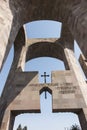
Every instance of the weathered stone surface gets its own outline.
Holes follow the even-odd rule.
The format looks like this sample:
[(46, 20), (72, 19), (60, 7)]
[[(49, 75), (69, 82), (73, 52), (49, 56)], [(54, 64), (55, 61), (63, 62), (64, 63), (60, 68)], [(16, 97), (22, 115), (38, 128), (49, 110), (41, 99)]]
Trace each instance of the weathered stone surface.
[[(0, 42), (3, 48), (2, 57), (0, 61), (0, 69), (1, 67), (5, 61), (10, 48), (15, 39), (16, 36), (21, 26), (26, 23), (31, 21), (40, 20), (52, 20), (59, 21), (67, 25), (71, 33), (76, 41), (77, 41), (85, 56), (86, 58), (87, 56), (86, 42), (87, 40), (87, 7), (87, 2), (84, 0), (74, 0), (76, 1), (68, 0), (69, 1), (63, 0), (46, 0), (42, 1), (38, 0), (37, 1), (33, 0), (29, 1), (27, 0), (23, 1), (19, 0), (20, 1), (15, 0), (15, 1), (10, 0), (6, 1), (2, 0), (0, 2), (0, 24)], [(71, 39), (71, 37), (68, 38)]]
[[(45, 1), (37, 0), (18, 0), (13, 1), (11, 0), (1, 0), (0, 3), (0, 68), (2, 67), (6, 59), (13, 42), (14, 42), (14, 57), (13, 61), (7, 80), (0, 99), (0, 130), (12, 130), (14, 122), (15, 116), (21, 113), (34, 112), (40, 112), (40, 100), (39, 95), (45, 90), (49, 91), (52, 95), (53, 105), (52, 103), (53, 112), (64, 111), (77, 113), (81, 124), (82, 130), (87, 130), (87, 85), (80, 71), (80, 69), (75, 58), (73, 50), (74, 46), (74, 39), (77, 41), (83, 53), (85, 58), (87, 58), (87, 2), (84, 0), (43, 0)], [(56, 58), (64, 61), (65, 66), (66, 70), (64, 71), (56, 71), (52, 72), (52, 83), (48, 84), (39, 84), (38, 79), (38, 72), (23, 72), (25, 62), (31, 59), (36, 58), (41, 56), (48, 56)], [(61, 38), (57, 39), (32, 39), (26, 40), (25, 29), (24, 31), (23, 25), (26, 23), (35, 20), (53, 20), (62, 22)], [(87, 68), (86, 62), (83, 57), (79, 59), (85, 71)]]
[(79, 61), (83, 70), (86, 77), (87, 77), (87, 60), (84, 56), (84, 55), (81, 54), (79, 58)]
[[(59, 43), (58, 39), (53, 39), (49, 38), (51, 39), (45, 39), (47, 40), (43, 39), (33, 39), (34, 40), (30, 39), (28, 40), (27, 43), (28, 48), (26, 58), (27, 61), (34, 58), (41, 57), (45, 56), (45, 57), (49, 56), (48, 57), (58, 58), (57, 59), (63, 60), (64, 54), (64, 52), (62, 44)], [(36, 40), (36, 44), (35, 41), (35, 40)], [(61, 54), (62, 52), (62, 56)]]

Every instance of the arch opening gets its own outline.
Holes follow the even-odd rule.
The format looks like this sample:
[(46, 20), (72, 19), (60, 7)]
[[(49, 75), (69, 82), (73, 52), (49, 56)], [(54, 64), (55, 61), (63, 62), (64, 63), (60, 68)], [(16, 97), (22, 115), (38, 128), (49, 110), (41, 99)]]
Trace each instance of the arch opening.
[[(40, 10), (38, 10), (38, 8), (36, 8), (36, 10), (30, 12), (33, 12), (34, 14), (32, 16), (36, 19), (36, 17), (34, 17), (34, 16), (36, 16), (37, 13), (37, 18), (39, 15), (41, 16), (41, 18), (44, 18), (44, 16), (43, 15), (45, 15), (47, 11), (44, 10), (44, 11), (40, 11), (40, 10), (43, 10), (45, 6), (40, 7)], [(25, 5), (28, 5), (26, 4), (27, 2), (25, 2), (25, 4), (22, 4), (20, 6), (23, 6), (24, 5), (25, 7), (27, 7), (26, 10), (29, 8), (29, 6), (25, 6)], [(68, 21), (71, 22), (73, 19), (74, 18), (74, 15), (72, 15), (72, 17), (70, 18), (71, 20)], [(62, 14), (62, 16), (66, 13), (62, 12), (61, 11), (57, 10), (59, 12)], [(13, 6), (11, 6), (13, 3), (10, 3), (10, 1), (9, 2), (10, 7), (13, 7)], [(51, 16), (52, 13), (49, 11), (48, 12), (50, 12), (49, 14), (50, 14), (49, 17)], [(71, 10), (71, 13), (68, 13), (68, 14), (71, 14), (72, 13), (73, 14)], [(40, 15), (40, 14), (42, 14), (41, 12), (43, 12), (43, 15)], [(69, 12), (66, 10), (66, 8), (64, 9), (64, 11), (66, 10), (66, 11)], [(80, 36), (82, 36), (82, 34), (81, 35), (79, 35), (78, 39)], [(51, 6), (51, 8), (56, 6)], [(14, 9), (12, 13), (14, 14)], [(71, 27), (73, 27), (72, 24), (70, 24), (71, 25)], [(66, 14), (64, 18), (67, 16)], [(77, 32), (78, 32), (78, 29), (76, 33), (78, 34)], [(49, 1), (47, 5), (49, 4)], [(50, 9), (50, 6), (49, 6), (49, 9)], [(78, 23), (79, 23), (79, 20), (78, 20)], [(12, 24), (14, 25), (12, 21)], [(13, 30), (16, 30), (16, 29), (13, 29)], [(83, 30), (82, 30), (82, 33), (83, 33)], [(14, 31), (14, 32), (17, 32), (17, 31)], [(60, 2), (61, 4), (62, 2)], [(76, 2), (78, 4), (78, 2)], [(33, 3), (35, 5), (35, 3)], [(46, 12), (44, 13), (44, 11)], [(55, 13), (56, 15), (57, 13)], [(15, 15), (16, 17), (17, 15)], [(47, 14), (46, 16), (48, 16)], [(54, 17), (56, 16), (54, 15)], [(60, 14), (59, 16), (61, 16)], [(28, 17), (27, 19), (29, 19)], [(56, 17), (55, 19), (57, 19)], [(9, 23), (8, 21), (7, 23)], [(73, 21), (72, 23), (74, 23)], [(79, 33), (81, 32), (79, 31)], [(52, 4), (53, 4), (53, 1)], [(44, 5), (44, 4), (41, 4)], [(27, 13), (24, 13), (27, 14)], [(21, 21), (21, 20), (18, 20)], [(16, 23), (16, 22), (13, 22)], [(15, 27), (15, 26), (12, 26)], [(18, 5), (17, 6), (18, 7)], [(12, 8), (11, 9), (12, 10)], [(20, 15), (20, 16), (22, 16)], [(15, 21), (13, 20), (13, 21)], [(7, 26), (7, 27), (9, 27)], [(81, 26), (81, 27), (83, 27)], [(82, 29), (84, 29), (82, 28)], [(73, 32), (74, 33), (74, 31)], [(9, 41), (11, 41), (9, 40)], [(84, 41), (86, 41), (84, 40)], [(12, 2), (12, 1), (11, 1)], [(44, 3), (44, 2), (43, 2)], [(63, 3), (64, 4), (64, 3)], [(30, 4), (31, 5), (31, 4)], [(55, 4), (54, 4), (55, 5)], [(39, 7), (39, 6), (38, 6)], [(43, 7), (43, 8), (42, 8)], [(20, 9), (21, 9), (21, 8)], [(24, 9), (24, 8), (23, 8)], [(56, 8), (55, 9), (56, 9)], [(60, 9), (60, 8), (59, 8)], [(68, 8), (67, 9), (68, 9)], [(70, 9), (70, 8), (69, 8)], [(24, 11), (24, 10), (23, 11)], [(29, 12), (29, 11), (28, 11)], [(54, 13), (53, 14), (54, 14)], [(19, 15), (19, 14), (18, 14)], [(58, 16), (57, 16), (58, 17)], [(51, 18), (52, 18), (52, 17)], [(25, 18), (26, 19), (26, 18)], [(32, 19), (32, 18), (31, 18)], [(74, 19), (75, 20), (75, 19)], [(22, 21), (23, 22), (23, 21)], [(19, 23), (18, 23), (19, 24)], [(72, 28), (71, 28), (72, 29)], [(12, 32), (13, 33), (13, 32)], [(82, 41), (83, 41), (83, 40)], [(84, 43), (85, 43), (85, 42)]]
[(52, 96), (52, 91), (49, 87), (45, 86), (40, 90), (40, 96), (44, 91), (45, 95), (45, 99), (47, 99), (47, 95), (49, 94), (46, 93), (50, 93)]
[(25, 23), (27, 37), (30, 38), (59, 38), (61, 33), (61, 26), (62, 26), (61, 22), (59, 22), (51, 20), (36, 20), (38, 21), (33, 21), (26, 24)]

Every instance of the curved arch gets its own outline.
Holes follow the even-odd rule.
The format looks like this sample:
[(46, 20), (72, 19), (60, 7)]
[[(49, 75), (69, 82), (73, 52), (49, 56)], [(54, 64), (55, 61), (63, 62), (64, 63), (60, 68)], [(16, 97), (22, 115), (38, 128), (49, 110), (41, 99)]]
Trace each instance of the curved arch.
[[(86, 49), (85, 44), (87, 40), (87, 26), (86, 13), (87, 7), (86, 9), (87, 2), (80, 0), (70, 1), (68, 0), (66, 3), (66, 0), (45, 0), (41, 2), (40, 0), (35, 1), (33, 0), (27, 0), (23, 1), (19, 0), (20, 1), (15, 0), (15, 1), (10, 0), (3, 3), (7, 7), (4, 9), (2, 8), (2, 11), (4, 11), (1, 16), (2, 21), (4, 21), (0, 26), (2, 31), (1, 31), (0, 35), (2, 38), (2, 40), (0, 42), (1, 44), (2, 42), (1, 47), (3, 47), (3, 52), (0, 52), (0, 59), (1, 57), (0, 64), (0, 69), (5, 60), (5, 55), (7, 55), (7, 53), (5, 53), (6, 50), (9, 51), (9, 45), (11, 46), (14, 41), (14, 40), (19, 29), (22, 25), (28, 22), (36, 20), (45, 20), (45, 19), (49, 20), (53, 20), (62, 22), (67, 24), (72, 34), (78, 42), (78, 43), (83, 51), (84, 54), (87, 58), (86, 53), (87, 53)], [(4, 46), (4, 43), (6, 43), (6, 46)], [(10, 14), (6, 16), (5, 14)], [(7, 35), (5, 35), (6, 33), (4, 32), (7, 32)], [(7, 19), (8, 22), (6, 22)], [(5, 23), (5, 27), (4, 24), (2, 24)], [(4, 26), (4, 31), (3, 29)], [(83, 1), (83, 5), (82, 3)], [(1, 5), (2, 6), (2, 2)], [(8, 49), (7, 47), (8, 45)]]
[(15, 51), (16, 51), (22, 47), (22, 46), (26, 45), (26, 35), (25, 28), (26, 27), (22, 26), (19, 31), (14, 42), (14, 47)]
[(27, 53), (26, 60), (27, 61), (34, 58), (41, 57), (51, 57), (56, 58), (62, 60), (63, 60), (64, 54), (63, 48), (60, 44), (56, 43), (44, 42), (38, 42), (36, 43), (35, 43), (29, 46)]
[(44, 91), (48, 91), (51, 95), (52, 94), (52, 90), (48, 87), (46, 86), (42, 88), (39, 92), (41, 95)]

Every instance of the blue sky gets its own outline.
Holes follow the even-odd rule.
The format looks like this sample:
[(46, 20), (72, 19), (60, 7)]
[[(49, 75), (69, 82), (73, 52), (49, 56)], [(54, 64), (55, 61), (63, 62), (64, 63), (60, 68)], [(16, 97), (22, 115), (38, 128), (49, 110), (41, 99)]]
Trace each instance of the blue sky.
[[(18, 127), (19, 124), (23, 124), (21, 125), (24, 126), (26, 125), (28, 128), (28, 130), (36, 130), (34, 129), (42, 130), (40, 129), (45, 130), (49, 129), (52, 130), (68, 130), (65, 128), (70, 128), (71, 125), (77, 123), (75, 124), (79, 124), (78, 119), (78, 118), (75, 114), (69, 113), (52, 113), (52, 103), (51, 98), (52, 98), (50, 94), (48, 92), (47, 97), (47, 99), (44, 98), (44, 94), (43, 92), (40, 96), (41, 109), (41, 113), (37, 114), (31, 113), (33, 114), (25, 114), (17, 116), (15, 121), (14, 130)], [(28, 39), (29, 38), (58, 38), (60, 37), (61, 23), (60, 23), (53, 21), (37, 21), (26, 24), (26, 30)], [(50, 58), (44, 57), (42, 58), (38, 58), (31, 60), (30, 61), (26, 63), (25, 67), (25, 71), (39, 71), (39, 82), (44, 83), (43, 78), (41, 78), (41, 74), (43, 74), (46, 70), (47, 74), (51, 75), (51, 71), (54, 70), (65, 70), (63, 62), (54, 58)], [(8, 72), (11, 65), (12, 60), (10, 59), (13, 59), (13, 46), (10, 52), (7, 60), (3, 68), (3, 69), (0, 74), (0, 85), (1, 83), (0, 90), (0, 94), (1, 94), (3, 86), (4, 86), (7, 75)], [(78, 58), (80, 51), (77, 46), (77, 43), (75, 46), (76, 57)], [(48, 79), (47, 77), (47, 82), (51, 82), (51, 77), (49, 77)]]

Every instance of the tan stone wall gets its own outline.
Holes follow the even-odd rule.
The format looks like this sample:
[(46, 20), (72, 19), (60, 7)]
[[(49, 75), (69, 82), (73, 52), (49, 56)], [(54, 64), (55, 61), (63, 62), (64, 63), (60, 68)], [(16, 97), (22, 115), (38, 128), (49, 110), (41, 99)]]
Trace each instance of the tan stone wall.
[[(66, 3), (66, 0), (60, 1), (62, 0), (54, 0), (56, 1), (50, 0), (46, 0), (41, 3), (40, 0), (36, 1), (31, 1), (31, 2), (27, 0), (23, 1), (19, 0), (19, 3), (17, 0), (13, 1), (9, 0), (3, 1), (5, 0), (1, 0), (0, 3), (0, 38), (1, 36), (0, 43), (0, 48), (2, 48), (0, 51), (0, 69), (1, 67), (5, 61), (8, 53), (12, 44), (13, 43), (20, 28), (25, 23), (37, 20), (52, 20), (59, 21), (65, 24), (68, 28), (68, 29), (78, 43), (86, 58), (87, 56), (87, 51), (86, 47), (87, 37), (87, 13), (86, 15), (87, 9), (87, 2), (84, 0), (74, 0), (76, 1), (68, 0)], [(66, 32), (66, 28), (62, 31)], [(70, 39), (71, 39), (71, 37), (67, 37)], [(65, 39), (67, 39), (66, 37)]]
[[(7, 115), (5, 111), (4, 117), (2, 123), (2, 125), (1, 130), (3, 130), (7, 127), (8, 130), (9, 126), (7, 125), (7, 121), (11, 121), (9, 120), (10, 118), (8, 112), (12, 112), (13, 116), (13, 120), (15, 116), (21, 113), (34, 112), (40, 112), (40, 92), (43, 88), (47, 88), (48, 92), (50, 88), (51, 92), (52, 90), (52, 104), (53, 112), (73, 112), (77, 113), (81, 120), (81, 117), (83, 118), (83, 115), (79, 114), (81, 109), (85, 110), (86, 112), (86, 104), (80, 89), (79, 85), (77, 85), (77, 81), (75, 84), (74, 80), (75, 81), (73, 77), (74, 76), (71, 70), (66, 70), (68, 71), (53, 71), (51, 77), (52, 75), (52, 83), (46, 84), (39, 84), (38, 79), (38, 73), (36, 72), (16, 72), (15, 75), (13, 82), (13, 92), (8, 94), (10, 95), (8, 99), (8, 106), (6, 110), (7, 112), (8, 110)], [(81, 121), (83, 121), (82, 120), (79, 121), (83, 124)], [(86, 115), (85, 113), (85, 117), (86, 119)], [(4, 127), (3, 125), (4, 122)], [(85, 119), (84, 120), (85, 122)]]
[[(67, 0), (45, 0), (41, 2), (40, 0), (36, 1), (30, 1), (26, 0), (22, 1), (1, 0), (0, 3), (0, 67), (1, 69), (6, 59), (13, 42), (15, 46), (15, 51), (13, 63), (5, 85), (2, 95), (0, 99), (0, 123), (1, 127), (0, 130), (12, 130), (14, 117), (18, 114), (24, 111), (35, 111), (40, 112), (40, 101), (39, 96), (40, 92), (44, 87), (48, 90), (52, 90), (53, 106), (53, 111), (71, 111), (75, 112), (79, 115), (80, 123), (81, 121), (82, 130), (87, 130), (87, 85), (81, 73), (76, 61), (73, 51), (74, 44), (74, 40), (76, 40), (82, 51), (86, 59), (87, 57), (87, 2), (84, 0), (77, 0), (73, 1), (71, 0), (65, 1)], [(50, 39), (44, 40), (46, 42), (47, 48), (45, 46), (45, 53), (43, 53), (39, 50), (42, 50), (44, 45), (42, 39), (38, 39), (42, 46), (39, 46), (35, 41), (35, 39), (28, 41), (30, 46), (29, 47), (34, 49), (30, 52), (31, 54), (31, 58), (26, 55), (29, 54), (27, 50), (28, 45), (26, 43), (26, 38), (25, 33), (23, 28), (20, 28), (26, 23), (35, 20), (54, 20), (59, 21), (63, 23), (62, 28), (61, 35), (60, 39), (56, 40), (52, 39), (51, 38), (53, 46), (50, 46)], [(22, 72), (24, 67), (25, 61), (36, 57), (41, 56), (47, 55), (45, 56), (52, 56), (60, 59), (64, 61), (65, 66), (68, 71), (61, 71), (52, 73), (52, 83), (43, 85), (38, 84), (38, 77), (37, 73), (28, 73)], [(61, 47), (58, 47), (60, 43)], [(31, 44), (35, 42), (36, 44)], [(22, 102), (24, 102), (24, 106)]]
[(52, 75), (52, 82), (54, 83), (58, 83), (58, 85), (54, 87), (53, 92), (53, 111), (69, 111), (73, 109), (74, 112), (76, 108), (77, 109), (85, 107), (86, 105), (83, 98), (81, 91), (78, 85), (76, 85), (78, 84), (74, 82), (73, 73), (70, 71), (60, 71), (56, 72), (53, 72)]

